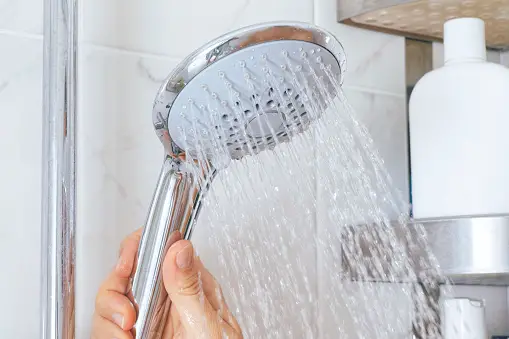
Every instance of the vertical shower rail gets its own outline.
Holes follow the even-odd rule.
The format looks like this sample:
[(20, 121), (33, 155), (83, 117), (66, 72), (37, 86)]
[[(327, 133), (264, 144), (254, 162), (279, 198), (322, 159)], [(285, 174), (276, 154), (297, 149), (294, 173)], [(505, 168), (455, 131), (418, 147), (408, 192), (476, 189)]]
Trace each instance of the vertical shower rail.
[(44, 49), (43, 92), (43, 150), (41, 238), (41, 339), (73, 339), (75, 335), (75, 278), (75, 156), (76, 152), (75, 135), (76, 103), (77, 15), (77, 0), (44, 0)]

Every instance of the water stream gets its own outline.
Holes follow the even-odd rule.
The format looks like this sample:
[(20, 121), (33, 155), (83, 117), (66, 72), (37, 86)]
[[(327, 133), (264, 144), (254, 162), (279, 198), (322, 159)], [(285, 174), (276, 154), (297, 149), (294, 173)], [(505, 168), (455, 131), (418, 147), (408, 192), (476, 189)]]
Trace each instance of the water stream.
[[(228, 80), (228, 74), (219, 74), (229, 91), (229, 97), (219, 98), (217, 94), (207, 92), (207, 105), (197, 106), (190, 101), (189, 109), (204, 112), (211, 116), (212, 132), (199, 133), (203, 125), (198, 121), (192, 121), (193, 129), (187, 132), (191, 152), (203, 163), (205, 158), (214, 158), (213, 164), (220, 169), (205, 201), (202, 214), (193, 237), (200, 256), (221, 284), (227, 301), (242, 327), (246, 338), (412, 338), (412, 333), (423, 338), (440, 338), (436, 298), (432, 296), (444, 279), (433, 256), (429, 251), (423, 226), (410, 224), (409, 208), (404, 197), (395, 189), (366, 127), (360, 122), (328, 65), (321, 64), (321, 73), (317, 75), (308, 58), (297, 62), (288, 58), (277, 74), (268, 66), (264, 86), (270, 90), (260, 95), (260, 83), (245, 69), (246, 87), (249, 93), (237, 91)], [(284, 118), (284, 132), (276, 131), (270, 123), (247, 124), (253, 115), (267, 115), (275, 110)], [(248, 155), (238, 160), (228, 161), (232, 147)], [(206, 133), (213, 133), (214, 147), (206, 146), (210, 136)], [(279, 143), (286, 135), (291, 136), (291, 142)], [(257, 155), (259, 145), (268, 147)], [(286, 76), (280, 79), (281, 69)], [(257, 133), (265, 137), (254, 138)], [(189, 116), (200, 116), (194, 112)]]

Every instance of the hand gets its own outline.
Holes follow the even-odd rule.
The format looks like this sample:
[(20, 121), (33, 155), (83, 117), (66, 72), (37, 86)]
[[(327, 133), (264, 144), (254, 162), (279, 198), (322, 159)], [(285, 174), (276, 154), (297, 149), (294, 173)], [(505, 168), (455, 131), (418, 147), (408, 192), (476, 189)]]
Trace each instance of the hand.
[[(167, 320), (161, 339), (195, 339), (199, 338), (214, 339), (228, 338), (233, 339), (243, 339), (241, 329), (225, 303), (220, 287), (212, 275), (203, 265), (199, 257), (195, 256), (192, 244), (188, 241), (181, 239), (180, 233), (176, 232), (171, 236), (174, 242), (168, 251), (164, 260), (162, 270), (164, 286), (169, 296), (167, 304), (171, 303)], [(131, 276), (134, 272), (137, 252), (141, 237), (141, 229), (128, 236), (122, 243), (118, 264), (101, 286), (96, 298), (96, 308), (93, 318), (92, 339), (134, 339), (132, 332), (136, 319), (136, 311), (128, 296)]]

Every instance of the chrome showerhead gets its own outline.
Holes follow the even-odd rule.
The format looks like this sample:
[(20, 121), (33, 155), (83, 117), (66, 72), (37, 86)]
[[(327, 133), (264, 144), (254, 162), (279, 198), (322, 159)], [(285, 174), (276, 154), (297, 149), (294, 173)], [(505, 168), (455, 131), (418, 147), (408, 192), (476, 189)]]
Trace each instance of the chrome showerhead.
[(301, 23), (270, 23), (245, 28), (228, 34), (206, 45), (183, 61), (166, 80), (156, 98), (153, 113), (154, 126), (168, 153), (174, 157), (188, 156), (209, 158), (219, 153), (225, 153), (234, 160), (251, 155), (290, 139), (293, 134), (303, 131), (327, 107), (327, 97), (335, 97), (335, 87), (330, 80), (330, 74), (341, 84), (346, 62), (341, 44), (330, 34), (317, 27)]
[[(179, 230), (185, 239), (189, 239), (200, 208), (201, 200), (216, 172), (218, 159), (239, 159), (247, 155), (254, 155), (265, 149), (269, 149), (303, 131), (323, 113), (337, 93), (337, 86), (342, 83), (346, 62), (341, 44), (329, 33), (317, 27), (302, 23), (269, 23), (241, 29), (218, 38), (198, 50), (183, 61), (166, 80), (157, 95), (153, 109), (153, 123), (166, 151), (165, 159), (151, 206), (140, 245), (137, 268), (133, 278), (131, 297), (139, 315), (135, 328), (135, 339), (160, 338), (167, 316), (163, 311), (167, 295), (161, 284), (160, 269), (163, 257), (170, 245), (170, 233)], [(186, 166), (190, 163), (200, 166)]]

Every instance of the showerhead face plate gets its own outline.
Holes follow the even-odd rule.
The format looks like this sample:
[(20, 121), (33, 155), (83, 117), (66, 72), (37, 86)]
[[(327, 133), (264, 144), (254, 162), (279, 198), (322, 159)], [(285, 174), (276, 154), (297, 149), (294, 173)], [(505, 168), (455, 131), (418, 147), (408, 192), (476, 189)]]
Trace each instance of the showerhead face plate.
[(289, 140), (292, 136), (305, 130), (311, 122), (319, 118), (331, 99), (336, 96), (337, 84), (341, 84), (346, 62), (341, 44), (331, 35), (314, 26), (297, 23), (252, 26), (226, 35), (200, 49), (184, 61), (169, 77), (159, 92), (154, 105), (154, 126), (167, 151), (171, 156), (181, 158), (211, 158), (220, 153), (232, 159), (239, 159), (247, 155), (251, 155)]

